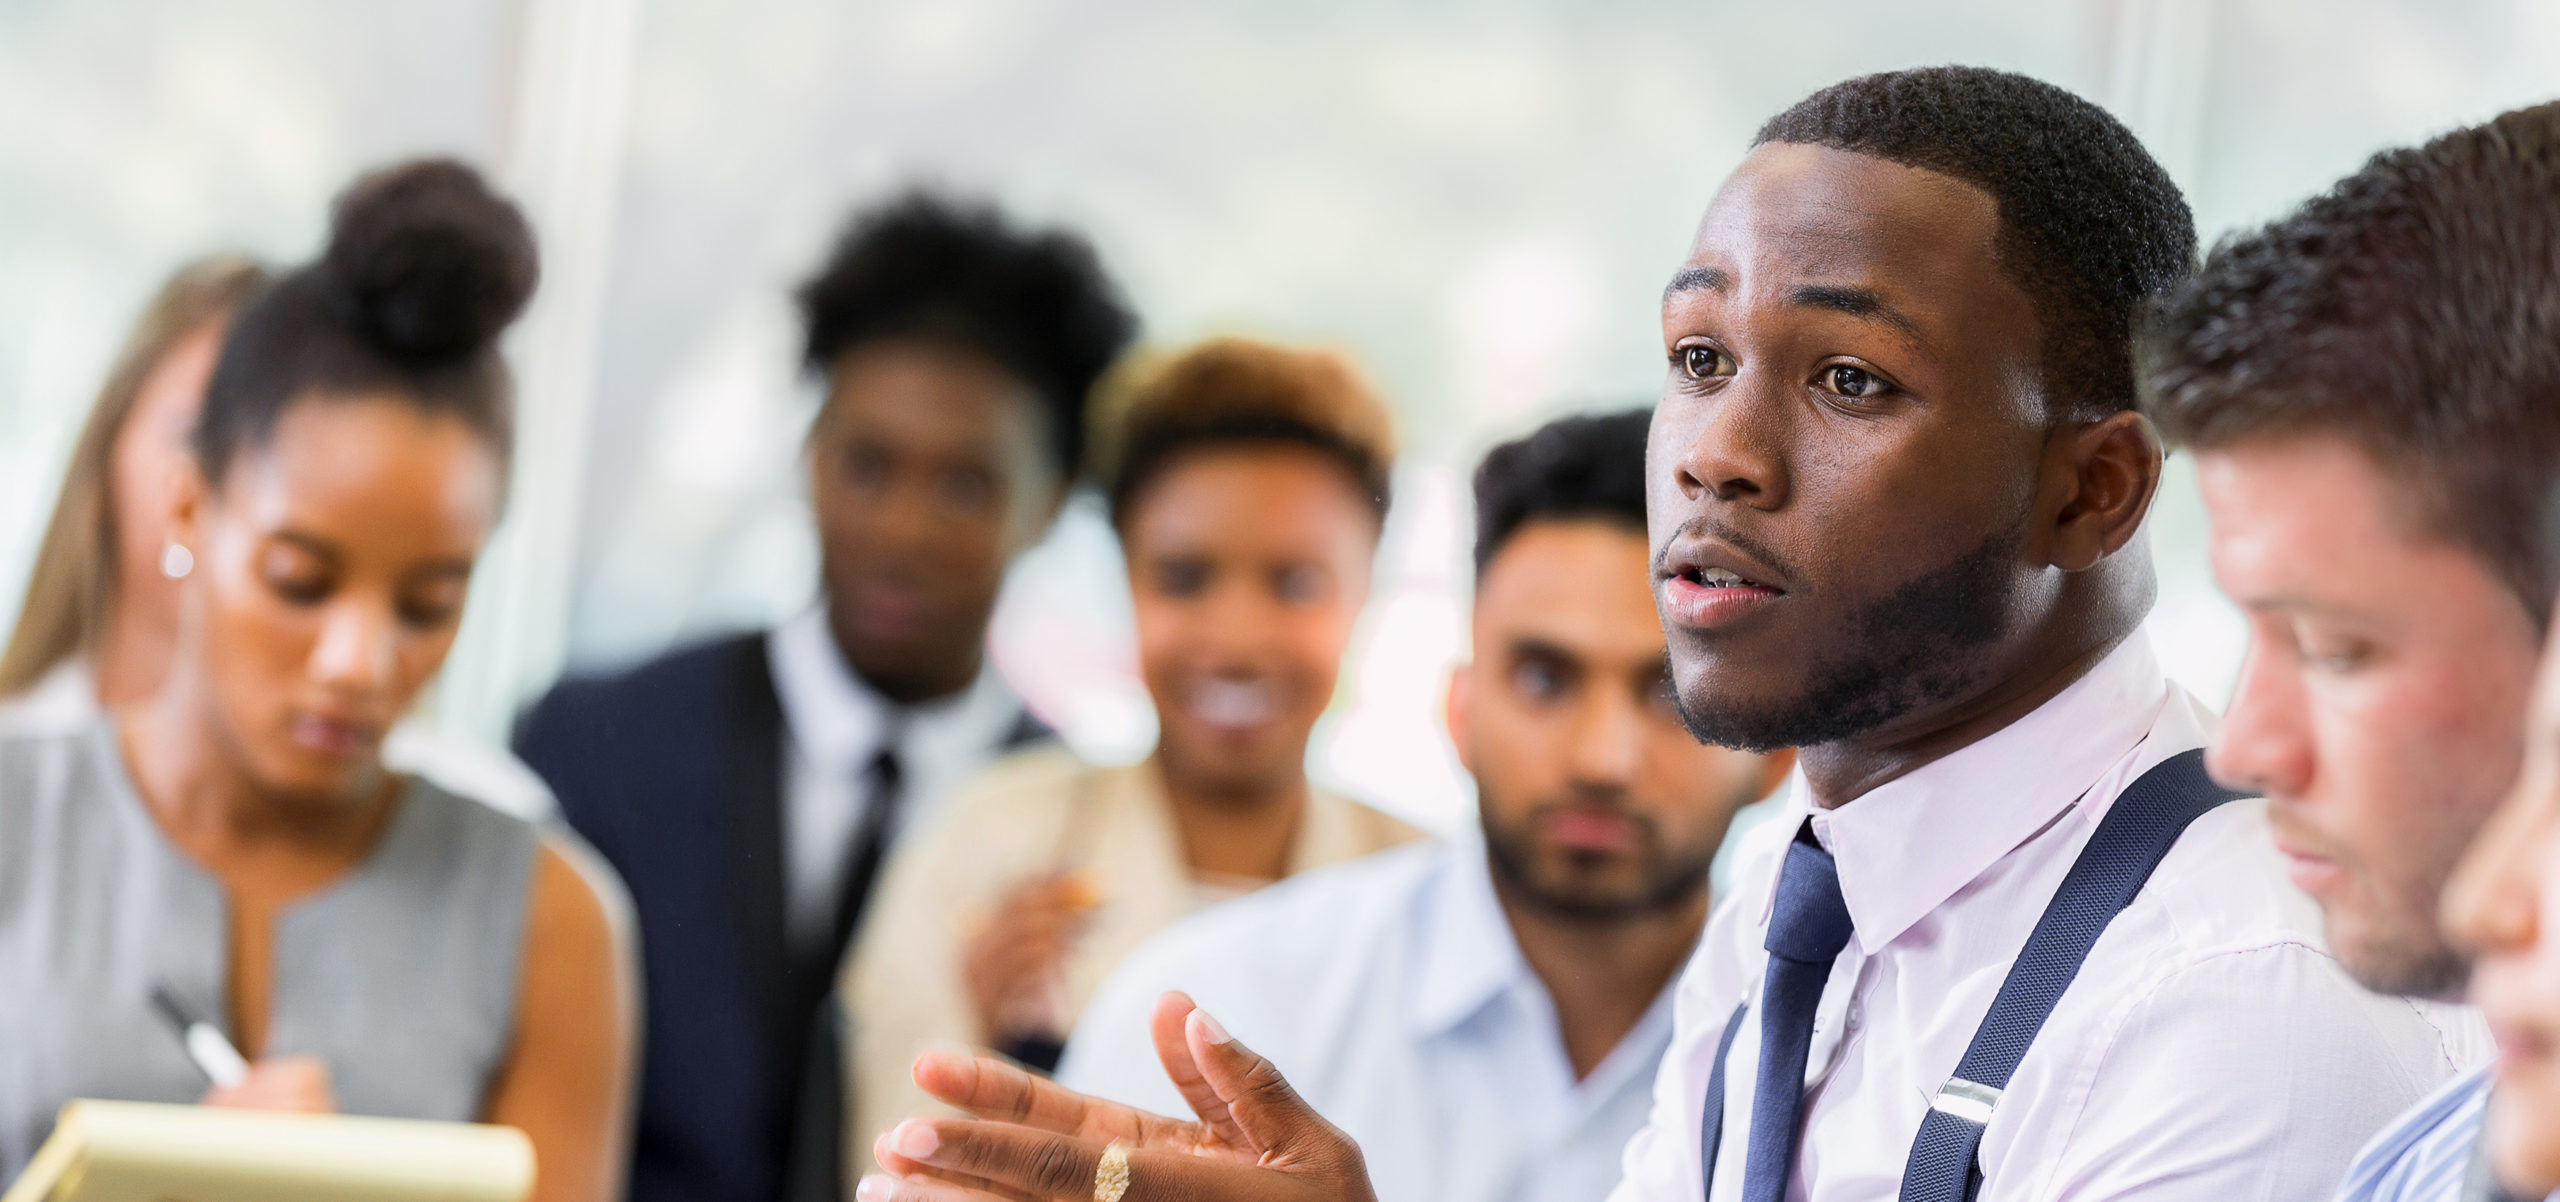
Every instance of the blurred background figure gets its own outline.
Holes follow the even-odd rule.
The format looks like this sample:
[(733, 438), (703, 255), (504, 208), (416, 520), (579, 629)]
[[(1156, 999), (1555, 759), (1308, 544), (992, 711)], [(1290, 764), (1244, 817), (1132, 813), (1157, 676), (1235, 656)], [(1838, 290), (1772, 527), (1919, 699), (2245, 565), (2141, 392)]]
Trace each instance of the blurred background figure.
[[(0, 738), (0, 1045), (11, 1049), (12, 1072), (0, 1084), (0, 1175), (14, 1175), (72, 1097), (184, 1101), (510, 1124), (532, 1137), (542, 1202), (599, 1202), (617, 1195), (628, 1126), (635, 992), (619, 887), (570, 842), (383, 762), (382, 741), (451, 648), (473, 568), (503, 506), (512, 435), (510, 381), (494, 343), (532, 294), (537, 272), (532, 237), (518, 212), (459, 163), (427, 160), (364, 177), (341, 198), (327, 253), (244, 301), (224, 338), (188, 448), (162, 499), (160, 564), (178, 583), (174, 642), (142, 695), (85, 724)], [(153, 999), (162, 990), (220, 1027), (255, 1065), (245, 1083), (212, 1089)]]
[(824, 266), (801, 290), (807, 370), (825, 380), (826, 398), (806, 438), (805, 477), (820, 548), (821, 599), (778, 626), (683, 648), (616, 675), (560, 684), (527, 715), (517, 746), (558, 793), (564, 815), (622, 873), (638, 903), (647, 979), (647, 1038), (633, 1198), (771, 1200), (796, 1164), (832, 1164), (833, 1118), (803, 1139), (801, 1091), (811, 1071), (830, 1083), (838, 1056), (820, 1007), (891, 847), (930, 819), (954, 782), (1047, 733), (985, 659), (986, 625), (1009, 564), (1044, 533), (1064, 499), (1083, 446), (1087, 394), (1132, 336), (1135, 323), (1085, 242), (1059, 230), (1019, 230), (986, 205), (913, 194), (858, 215)]
[[(2477, 840), (2446, 891), (2445, 919), (2452, 937), (2473, 955), (2471, 990), (2500, 1042), (2480, 1159), (2473, 1162), (2467, 1198), (2560, 1196), (2560, 907), (2560, 754), (2560, 641), (2546, 648), (2527, 729), (2524, 768), (2512, 792)], [(2481, 1188), (2484, 1168), (2501, 1190)]]
[(178, 585), (162, 572), (171, 491), (185, 466), (188, 439), (233, 311), (268, 279), (265, 270), (245, 258), (224, 256), (199, 260), (182, 268), (159, 288), (129, 332), (72, 449), (15, 625), (0, 653), (0, 727), (56, 728), (85, 724), (105, 709), (147, 697), (161, 682), (176, 634)]
[(868, 1169), (873, 1138), (931, 1103), (911, 1082), (907, 1065), (929, 1043), (962, 1043), (996, 1049), (1044, 1071), (1055, 1066), (1064, 1037), (1103, 976), (1136, 944), (1182, 915), (1308, 869), (1365, 855), (1416, 837), (1414, 827), (1310, 785), (1306, 769), (1308, 735), (1333, 695), (1343, 653), (1369, 590), (1371, 562), (1387, 508), (1393, 435), (1384, 405), (1346, 361), (1328, 353), (1222, 338), (1142, 369), (1099, 441), (1099, 473), (1127, 556), (1141, 667), (1162, 731), (1152, 756), (1128, 767), (1086, 763), (1065, 747), (1032, 751), (1000, 763), (964, 788), (942, 819), (892, 861), (874, 924), (862, 933), (842, 987), (852, 1029), (850, 1154)]
[[(266, 269), (245, 257), (225, 255), (190, 262), (166, 282), (137, 319), (82, 428), (43, 536), (17, 621), (0, 653), (0, 729), (64, 729), (92, 722), (100, 712), (152, 695), (168, 667), (178, 627), (179, 582), (164, 570), (170, 493), (188, 467), (188, 445), (231, 315), (270, 280)], [(384, 741), (384, 762), (523, 817), (540, 818), (551, 810), (550, 793), (528, 769), (502, 750), (447, 735), (406, 714)]]
[(1562, 419), (1487, 454), (1476, 474), (1474, 657), (1451, 678), (1448, 732), (1477, 786), (1481, 834), (1397, 851), (1305, 877), (1177, 925), (1132, 954), (1087, 1006), (1058, 1077), (1068, 1087), (1164, 1114), (1188, 1113), (1153, 1052), (1149, 1018), (1160, 993), (1180, 989), (1283, 1071), (1304, 1098), (1361, 1144), (1379, 1197), (1467, 1202), (1600, 1200), (1618, 1182), (1623, 1146), (1646, 1121), (1655, 1069), (1671, 1038), (1671, 983), (1695, 946), (1709, 906), (1709, 870), (1736, 810), (1770, 793), (1793, 760), (1699, 745), (1682, 726), (1668, 691), (1663, 633), (1651, 595), (1642, 474), (1650, 410)]

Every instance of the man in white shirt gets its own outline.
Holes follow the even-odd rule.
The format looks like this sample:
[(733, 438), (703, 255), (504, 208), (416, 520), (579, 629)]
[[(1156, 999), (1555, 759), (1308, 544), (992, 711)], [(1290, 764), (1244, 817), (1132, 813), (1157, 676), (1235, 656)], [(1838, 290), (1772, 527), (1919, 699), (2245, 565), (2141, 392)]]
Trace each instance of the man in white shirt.
[[(2174, 186), (2125, 128), (2092, 104), (2032, 79), (1977, 68), (1932, 68), (1850, 80), (1781, 113), (1710, 205), (1661, 310), (1670, 375), (1650, 433), (1647, 500), (1658, 601), (1684, 718), (1705, 742), (1800, 749), (1786, 809), (1745, 839), (1732, 886), (1677, 987), (1674, 1030), (1647, 1127), (1628, 1144), (1619, 1202), (1929, 1199), (2324, 1199), (2365, 1137), (2475, 1054), (2475, 1030), (2357, 987), (2320, 945), (2316, 910), (2284, 881), (2260, 801), (2221, 802), (2198, 765), (2211, 717), (2163, 677), (2138, 629), (2156, 588), (2139, 529), (2160, 476), (2160, 442), (2133, 404), (2132, 319), (2192, 263), (2192, 219)], [(917, 1077), (985, 1119), (912, 1121), (881, 1140), (889, 1176), (863, 1182), (864, 1202), (964, 1199), (979, 1181), (1041, 1197), (1092, 1198), (1097, 1173), (1128, 1174), (1123, 1201), (1361, 1197), (1360, 1157), (1219, 1024), (1175, 999), (1157, 1011), (1160, 1054), (1201, 1122), (1154, 1121), (970, 1059), (924, 1057)]]
[(1598, 1202), (1616, 1182), (1621, 1148), (1645, 1118), (1651, 1080), (1672, 1032), (1669, 989), (1706, 919), (1709, 870), (1735, 811), (1774, 788), (1791, 759), (1699, 745), (1686, 734), (1670, 701), (1661, 628), (1646, 587), (1643, 464), (1647, 413), (1566, 417), (1489, 453), (1476, 472), (1474, 657), (1452, 676), (1447, 713), (1452, 739), (1477, 788), (1481, 835), (1393, 851), (1290, 881), (1172, 927), (1125, 960), (1084, 1011), (1058, 1076), (1070, 1088), (1161, 1111), (1183, 1106), (1150, 1052), (1149, 1014), (1160, 993), (1181, 988), (1284, 1068), (1307, 1098), (1370, 1150), (1369, 1171), (1381, 1197), (1449, 1202)]
[[(2216, 577), (2250, 617), (2252, 652), (2210, 763), (2216, 778), (2265, 794), (2294, 882), (2321, 905), (2330, 947), (2357, 981), (2383, 994), (2462, 999), (2471, 966), (2438, 925), (2439, 901), (2458, 858), (2487, 822), (2522, 765), (2527, 700), (2560, 565), (2553, 562), (2544, 501), (2560, 471), (2560, 106), (2546, 104), (2379, 156), (2333, 189), (2265, 229), (2220, 246), (2145, 333), (2146, 407), (2171, 440), (2192, 449), (2209, 514)], [(2352, 1202), (2456, 1200), (2476, 1170), (2492, 1075), (2487, 1064), (2456, 1079), (2377, 1138), (2350, 1170), (2338, 1196)]]

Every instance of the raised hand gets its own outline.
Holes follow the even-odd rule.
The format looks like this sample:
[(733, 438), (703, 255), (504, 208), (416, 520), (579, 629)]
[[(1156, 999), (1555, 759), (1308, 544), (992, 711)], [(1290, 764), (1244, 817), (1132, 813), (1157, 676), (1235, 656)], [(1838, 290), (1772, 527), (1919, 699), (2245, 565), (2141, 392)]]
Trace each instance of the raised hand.
[(993, 1047), (1024, 1037), (1060, 1038), (1064, 1036), (1063, 965), (1099, 900), (1093, 887), (1081, 873), (1065, 872), (1029, 880), (1012, 889), (963, 952), (963, 977), (983, 1041)]
[(1159, 1001), (1151, 1023), (1159, 1058), (1197, 1116), (1196, 1121), (1171, 1119), (1082, 1095), (992, 1058), (930, 1053), (916, 1061), (915, 1080), (930, 1093), (976, 1117), (968, 1119), (911, 1119), (881, 1137), (874, 1152), (892, 1175), (866, 1177), (856, 1191), (861, 1202), (1083, 1202), (1096, 1196), (1096, 1173), (1107, 1147), (1116, 1141), (1127, 1149), (1130, 1174), (1123, 1202), (1366, 1202), (1374, 1198), (1357, 1144), (1306, 1105), (1269, 1061), (1243, 1047), (1181, 994), (1168, 994)]

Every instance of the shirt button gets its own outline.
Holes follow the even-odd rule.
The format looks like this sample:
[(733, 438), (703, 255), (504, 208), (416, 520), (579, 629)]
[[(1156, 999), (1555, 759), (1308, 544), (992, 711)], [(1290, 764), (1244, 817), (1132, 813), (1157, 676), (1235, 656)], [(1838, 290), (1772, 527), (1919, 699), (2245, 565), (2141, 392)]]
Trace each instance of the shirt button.
[(1862, 1020), (1862, 1013), (1860, 1007), (1852, 1005), (1846, 1013), (1845, 1024), (1846, 1030), (1853, 1031), (1860, 1028)]

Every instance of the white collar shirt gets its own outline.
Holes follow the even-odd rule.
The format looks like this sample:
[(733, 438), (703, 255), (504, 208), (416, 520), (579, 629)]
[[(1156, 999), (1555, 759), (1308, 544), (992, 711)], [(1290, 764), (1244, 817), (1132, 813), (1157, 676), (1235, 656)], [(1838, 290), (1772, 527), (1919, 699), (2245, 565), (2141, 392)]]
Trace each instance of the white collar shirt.
[[(1781, 815), (1745, 836), (1730, 897), (1717, 911), (1677, 990), (1675, 1037), (1656, 1084), (1652, 1120), (1628, 1147), (1617, 1202), (1690, 1202), (1741, 1197), (1758, 1052), (1765, 932), (1786, 843), (1805, 822), (1834, 858), (1855, 934), (1834, 964), (1815, 1016), (1792, 1200), (1875, 1202), (1896, 1198), (1915, 1134), (2059, 883), (2117, 796), (2151, 768), (2210, 739), (2211, 712), (2164, 678), (2143, 636), (2135, 635), (2048, 703), (1995, 733), (1830, 811), (1813, 807), (1800, 772)], [(2321, 944), (2317, 909), (2287, 882), (2267, 832), (2263, 801), (2222, 805), (2190, 826), (2132, 904), (2114, 919), (2039, 1033), (1998, 1103), (1979, 1148), (1983, 1202), (2134, 1197), (2222, 1202), (2326, 1199), (2360, 1144), (2402, 1108), (2487, 1054), (2486, 1034), (2471, 1011), (2369, 994), (2349, 980)], [(1702, 1182), (1702, 1101), (1720, 1037), (1740, 1004), (1751, 1004), (1728, 1054), (1722, 1142), (1711, 1193)]]
[(1589, 1076), (1576, 1081), (1548, 991), (1524, 959), (1493, 890), (1480, 838), (1402, 848), (1299, 877), (1185, 920), (1140, 948), (1119, 966), (1083, 1012), (1059, 1075), (1068, 1086), (1168, 1114), (1188, 1113), (1160, 1069), (1147, 1032), (1151, 1005), (1163, 990), (1182, 988), (1254, 1050), (1272, 1059), (1303, 1097), (1360, 1143), (1381, 1202), (1599, 1202), (1617, 1181), (1619, 1152), (1647, 1115), (1651, 1076), (1672, 1035), (1669, 986)]
[(838, 649), (822, 606), (811, 608), (776, 626), (767, 637), (768, 659), (785, 726), (781, 821), (785, 854), (786, 924), (795, 945), (824, 939), (833, 926), (836, 900), (845, 885), (854, 841), (876, 788), (871, 769), (885, 742), (894, 736), (901, 777), (890, 837), (920, 828), (955, 785), (1008, 750), (1024, 723), (1024, 706), (990, 665), (961, 693), (929, 704), (901, 708), (882, 696), (854, 671)]

